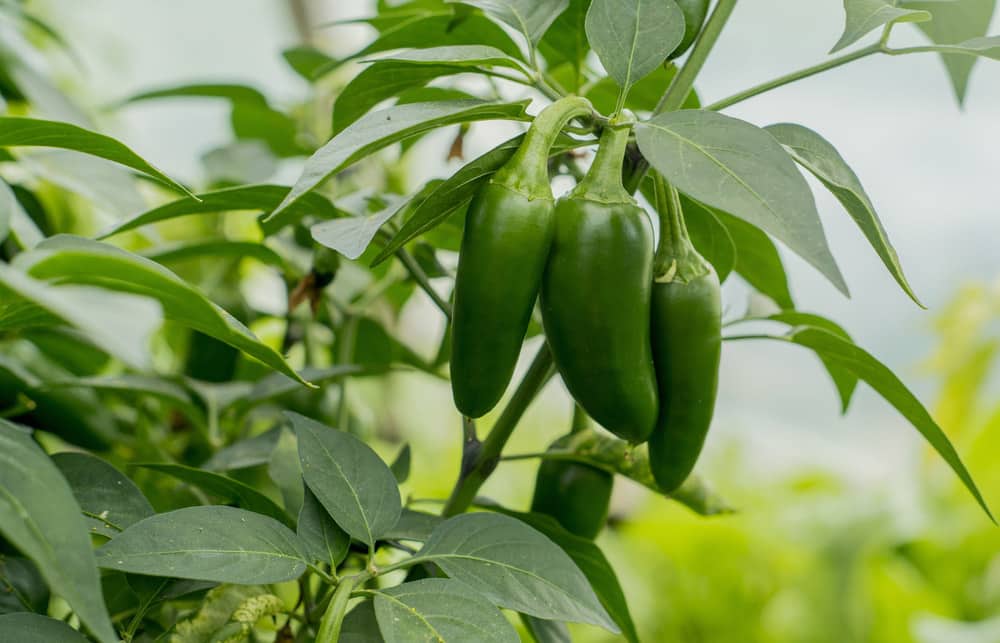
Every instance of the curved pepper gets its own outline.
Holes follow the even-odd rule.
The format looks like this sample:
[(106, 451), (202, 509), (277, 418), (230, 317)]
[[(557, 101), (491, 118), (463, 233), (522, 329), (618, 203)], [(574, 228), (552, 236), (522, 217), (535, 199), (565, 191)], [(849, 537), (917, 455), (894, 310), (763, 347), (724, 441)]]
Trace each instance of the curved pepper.
[(719, 280), (713, 267), (695, 251), (688, 237), (676, 191), (657, 180), (657, 208), (661, 214), (661, 243), (657, 258), (657, 277), (653, 285), (650, 328), (658, 385), (660, 408), (658, 420), (649, 442), (650, 467), (657, 483), (666, 494), (677, 489), (691, 473), (699, 456), (712, 420), (717, 389), (721, 346), (721, 300)]
[(629, 130), (607, 127), (602, 137), (599, 151), (588, 174), (571, 193), (556, 204), (556, 231), (542, 286), (541, 303), (544, 328), (559, 371), (570, 393), (594, 420), (617, 436), (637, 444), (648, 439), (657, 415), (657, 395), (649, 335), (649, 317), (653, 259), (653, 231), (648, 217), (622, 185), (620, 172)]
[[(573, 461), (565, 460), (545, 459), (537, 472), (531, 511), (548, 515), (554, 518), (571, 533), (589, 539), (594, 539), (606, 524), (615, 475), (599, 468)], [(579, 431), (587, 430), (589, 423), (585, 413), (577, 406), (574, 412), (572, 432), (554, 441), (548, 450), (560, 450)]]
[(577, 97), (569, 97), (553, 103), (536, 117), (521, 146), (508, 163), (496, 172), (470, 204), (465, 225), (456, 280), (452, 338), (451, 378), (455, 405), (467, 417), (480, 417), (493, 408), (502, 396), (512, 376), (529, 323), (552, 239), (554, 202), (549, 181), (548, 164), (549, 150), (563, 127), (572, 118), (591, 113), (590, 101)]

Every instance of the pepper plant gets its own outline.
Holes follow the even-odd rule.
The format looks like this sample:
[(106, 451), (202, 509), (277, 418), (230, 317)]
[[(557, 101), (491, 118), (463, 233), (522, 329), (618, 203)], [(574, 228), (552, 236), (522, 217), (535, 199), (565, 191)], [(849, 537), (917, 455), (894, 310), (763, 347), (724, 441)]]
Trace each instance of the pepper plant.
[[(210, 99), (228, 103), (234, 141), (204, 156), (205, 177), (185, 186), (109, 136), (34, 64), (36, 46), (72, 55), (59, 34), (22, 1), (0, 0), (0, 106), (0, 557), (0, 641), (465, 641), (568, 640), (565, 623), (591, 624), (630, 641), (641, 640), (614, 570), (597, 545), (615, 477), (627, 477), (707, 517), (730, 509), (693, 470), (711, 422), (723, 341), (767, 340), (795, 344), (818, 355), (846, 411), (859, 381), (867, 384), (919, 431), (992, 520), (991, 512), (947, 436), (903, 383), (834, 322), (796, 307), (776, 243), (801, 256), (847, 296), (847, 285), (828, 246), (803, 169), (839, 200), (905, 293), (921, 306), (862, 183), (829, 141), (801, 124), (751, 124), (724, 114), (725, 109), (778, 87), (869, 56), (940, 53), (960, 102), (977, 58), (1000, 59), (1000, 36), (986, 36), (995, 1), (844, 0), (846, 27), (825, 61), (712, 102), (703, 101), (695, 83), (738, 2), (734, 0), (379, 0), (370, 44), (339, 60), (306, 44), (284, 52), (287, 62), (314, 90), (304, 103), (281, 109), (256, 89), (238, 84), (194, 84), (154, 89), (115, 102), (118, 111), (144, 101)], [(389, 465), (368, 443), (385, 449), (365, 396), (401, 370), (451, 382), (456, 405), (454, 437), (463, 452), (450, 496), (417, 500), (399, 493), (411, 469), (440, 463), (413, 461), (405, 444)], [(480, 122), (502, 120), (530, 127), (451, 172), (407, 193), (402, 164), (428, 132), (458, 126), (452, 144), (430, 152), (442, 161), (463, 156), (464, 136)], [(504, 449), (533, 399), (557, 376), (577, 401), (569, 431), (542, 454), (510, 454)], [(483, 484), (504, 462), (529, 458), (541, 461), (532, 506), (508, 508), (478, 494)], [(400, 339), (399, 312), (415, 297), (433, 303), (445, 324), (438, 351), (428, 358)], [(720, 283), (739, 277), (774, 305), (767, 315), (721, 299)], [(270, 310), (249, 294), (261, 269), (282, 281), (288, 295), (283, 311)], [(932, 44), (896, 48), (893, 32), (914, 22)], [(302, 169), (293, 186), (267, 182), (279, 162)], [(576, 181), (576, 187), (556, 200), (550, 182), (559, 175)], [(522, 376), (512, 377), (526, 340), (535, 352)]]

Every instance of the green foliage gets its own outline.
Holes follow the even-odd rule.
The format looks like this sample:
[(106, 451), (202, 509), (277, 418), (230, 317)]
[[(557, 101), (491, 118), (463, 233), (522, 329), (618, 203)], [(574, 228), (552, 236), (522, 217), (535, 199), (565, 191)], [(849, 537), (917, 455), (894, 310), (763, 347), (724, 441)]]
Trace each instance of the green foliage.
[[(777, 240), (848, 294), (800, 166), (838, 199), (904, 293), (920, 304), (863, 183), (828, 140), (798, 124), (758, 126), (718, 112), (769, 90), (867, 56), (941, 53), (961, 102), (976, 59), (1000, 59), (1000, 36), (987, 36), (993, 0), (939, 2), (844, 1), (846, 22), (837, 52), (881, 29), (880, 40), (702, 107), (694, 85), (736, 2), (720, 0), (702, 27), (706, 4), (599, 0), (416, 0), (378, 3), (369, 44), (340, 59), (305, 44), (283, 52), (290, 69), (308, 82), (309, 94), (290, 106), (239, 83), (181, 84), (101, 101), (119, 111), (139, 102), (212, 100), (228, 106), (231, 140), (203, 156), (203, 173), (184, 186), (101, 129), (35, 62), (68, 42), (23, 3), (0, 0), (0, 29), (17, 36), (0, 48), (0, 640), (74, 641), (516, 641), (515, 611), (534, 640), (907, 641), (962, 631), (962, 623), (915, 619), (918, 611), (987, 624), (1000, 605), (990, 574), (998, 544), (982, 516), (997, 492), (998, 411), (984, 386), (999, 345), (984, 329), (1000, 308), (987, 292), (972, 292), (941, 319), (942, 349), (931, 363), (946, 380), (937, 415), (932, 415), (900, 379), (830, 319), (797, 309)], [(574, 291), (579, 304), (531, 319), (538, 285), (518, 282), (526, 263), (479, 261), (494, 288), (471, 287), (490, 306), (510, 283), (525, 292), (507, 364), (468, 363), (469, 379), (497, 373), (499, 398), (527, 334), (542, 345), (499, 413), (454, 420), (454, 440), (413, 434), (428, 400), (414, 400), (403, 418), (385, 413), (399, 377), (437, 388), (451, 377), (456, 253), (476, 220), (463, 216), (476, 197), (499, 185), (533, 207), (550, 195), (552, 177), (579, 183), (554, 212), (585, 195), (595, 216), (593, 240), (612, 230), (605, 213), (621, 205), (648, 233), (647, 214), (631, 195), (638, 187), (660, 222), (660, 259), (669, 239), (692, 242), (654, 277), (686, 283), (693, 256), (703, 255), (723, 281), (736, 275), (778, 310), (727, 313), (726, 340), (772, 339), (810, 349), (828, 372), (845, 413), (862, 381), (911, 423), (962, 484), (937, 475), (939, 460), (920, 465), (927, 518), (915, 529), (902, 527), (888, 515), (856, 513), (844, 525), (814, 525), (841, 486), (818, 475), (776, 487), (745, 488), (738, 465), (659, 485), (647, 448), (589, 429), (576, 431), (546, 452), (510, 456), (507, 442), (522, 439), (525, 412), (557, 371), (569, 382), (568, 351), (598, 397), (649, 365), (623, 358), (622, 342), (602, 343), (619, 293), (643, 299), (643, 283), (625, 288), (629, 261), (653, 266), (653, 240), (620, 234), (566, 275), (546, 300)], [(480, 489), (498, 470), (511, 481), (509, 461), (541, 458), (589, 469), (610, 485), (613, 477), (650, 491), (637, 511), (613, 511), (598, 541), (568, 532), (556, 519), (483, 498)], [(524, 134), (488, 144), (486, 153), (413, 186), (408, 166), (463, 158), (465, 140), (484, 121), (538, 122), (545, 145)], [(409, 320), (414, 307), (430, 302), (441, 323), (431, 351), (416, 345)], [(893, 49), (892, 30), (914, 21), (933, 44)], [(534, 273), (553, 275), (551, 237), (541, 234)], [(651, 321), (643, 314), (625, 321), (641, 355)], [(615, 431), (641, 442), (648, 422), (624, 421)], [(272, 182), (278, 167), (302, 169), (291, 187)], [(594, 377), (595, 346), (619, 361)], [(283, 288), (284, 301), (263, 303), (264, 284)], [(450, 146), (423, 137), (446, 128), (455, 133)], [(470, 332), (458, 344), (475, 347), (494, 338)], [(735, 323), (787, 330), (737, 334)], [(571, 106), (558, 117), (541, 115), (547, 102)], [(690, 403), (710, 417), (712, 392)], [(610, 396), (608, 418), (621, 412), (622, 396)], [(755, 510), (735, 517), (731, 498)], [(579, 331), (571, 352), (558, 340)], [(35, 147), (59, 150), (42, 163)], [(599, 162), (585, 164), (601, 139)]]

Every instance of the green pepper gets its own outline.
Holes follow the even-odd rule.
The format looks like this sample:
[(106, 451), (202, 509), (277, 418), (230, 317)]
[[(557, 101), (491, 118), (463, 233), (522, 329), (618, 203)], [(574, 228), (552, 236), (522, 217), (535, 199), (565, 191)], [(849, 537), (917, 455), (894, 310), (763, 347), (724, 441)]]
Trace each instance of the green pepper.
[(636, 443), (647, 440), (657, 417), (657, 396), (649, 334), (649, 318), (654, 246), (652, 226), (646, 213), (622, 187), (621, 170), (629, 129), (605, 127), (598, 153), (587, 175), (571, 193), (556, 204), (556, 231), (542, 286), (541, 303), (544, 329), (558, 369), (569, 392), (596, 422), (623, 439)]
[(674, 0), (679, 6), (685, 18), (685, 32), (682, 41), (672, 53), (669, 58), (674, 59), (679, 57), (685, 53), (691, 46), (697, 38), (708, 13), (710, 0)]
[[(554, 518), (571, 533), (589, 539), (595, 539), (606, 523), (614, 479), (613, 474), (596, 467), (568, 460), (545, 459), (537, 472), (531, 511), (548, 515)], [(577, 404), (573, 418), (573, 431), (553, 442), (549, 450), (562, 450), (576, 433), (588, 429), (588, 417)]]
[(676, 190), (656, 178), (657, 208), (661, 215), (661, 239), (656, 264), (657, 276), (653, 285), (650, 328), (659, 393), (660, 409), (657, 423), (649, 442), (650, 467), (657, 483), (667, 494), (677, 489), (691, 473), (700, 454), (711, 423), (717, 390), (721, 345), (721, 305), (720, 284), (714, 268), (698, 253), (689, 240)]
[(552, 104), (536, 118), (519, 149), (507, 164), (499, 170), (474, 198), (467, 212), (456, 279), (452, 335), (451, 381), (456, 408), (467, 417), (480, 417), (493, 408), (502, 396), (512, 376), (530, 320), (552, 239), (554, 201), (549, 181), (548, 165), (549, 149), (569, 119), (592, 113), (590, 102), (580, 97), (568, 97)]

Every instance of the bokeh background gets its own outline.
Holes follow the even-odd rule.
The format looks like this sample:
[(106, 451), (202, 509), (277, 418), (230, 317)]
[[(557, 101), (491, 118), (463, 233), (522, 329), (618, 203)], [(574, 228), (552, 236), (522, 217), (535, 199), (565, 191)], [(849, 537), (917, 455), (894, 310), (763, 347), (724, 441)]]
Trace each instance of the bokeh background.
[[(707, 520), (621, 481), (616, 490), (613, 527), (599, 541), (619, 570), (641, 631), (648, 641), (917, 641), (923, 643), (1000, 642), (1000, 536), (906, 422), (863, 386), (843, 418), (832, 386), (812, 354), (780, 344), (739, 342), (726, 346), (717, 416), (701, 471), (739, 513)], [(941, 62), (933, 55), (869, 58), (735, 106), (727, 112), (759, 125), (785, 121), (802, 123), (826, 136), (857, 171), (872, 198), (914, 287), (929, 310), (920, 310), (900, 291), (849, 217), (826, 191), (815, 191), (827, 235), (854, 295), (846, 300), (798, 257), (783, 251), (798, 307), (839, 320), (857, 342), (889, 365), (934, 410), (994, 506), (1000, 507), (1000, 405), (992, 367), (1000, 308), (1000, 64), (978, 63), (964, 107), (958, 108)], [(193, 180), (205, 173), (205, 155), (231, 140), (226, 106), (210, 101), (162, 101), (111, 111), (108, 102), (143, 90), (192, 82), (234, 82), (256, 86), (278, 105), (292, 105), (308, 96), (309, 86), (282, 61), (281, 51), (306, 40), (337, 57), (356, 51), (371, 34), (360, 26), (330, 26), (329, 22), (370, 15), (374, 3), (367, 0), (45, 0), (34, 3), (80, 54), (81, 67), (59, 57), (42, 63), (110, 132), (171, 174)], [(839, 0), (742, 0), (697, 86), (707, 102), (824, 58), (843, 28), (843, 7)], [(457, 470), (459, 426), (447, 386), (416, 375), (396, 377), (389, 391), (367, 391), (374, 428), (412, 442), (416, 467), (410, 491), (418, 499), (444, 496)], [(570, 402), (556, 382), (530, 411), (510, 451), (537, 452), (569, 425)], [(443, 329), (429, 302), (416, 297), (401, 316), (399, 334), (420, 350), (432, 351)], [(484, 494), (522, 507), (530, 496), (534, 463), (509, 463), (485, 486)], [(405, 180), (410, 187), (455, 169), (430, 151), (455, 133), (442, 131), (411, 152)], [(282, 307), (285, 286), (264, 272), (255, 276), (254, 305)], [(475, 125), (467, 145), (470, 158), (510, 133), (503, 126)], [(734, 279), (726, 287), (727, 303), (735, 313), (743, 309), (748, 291)], [(288, 183), (298, 175), (296, 162), (282, 162), (269, 180)], [(893, 35), (893, 44), (921, 43), (917, 29), (903, 24)], [(580, 640), (607, 640), (600, 632), (580, 628)]]

